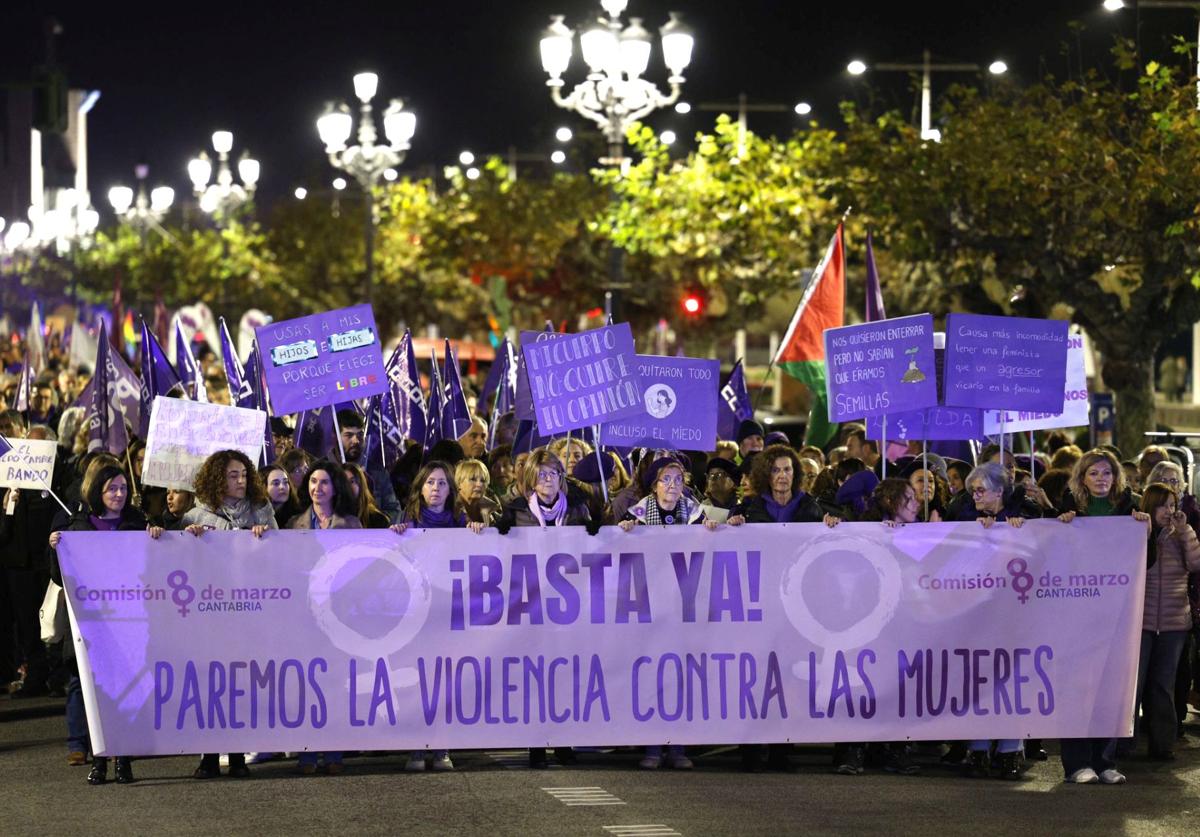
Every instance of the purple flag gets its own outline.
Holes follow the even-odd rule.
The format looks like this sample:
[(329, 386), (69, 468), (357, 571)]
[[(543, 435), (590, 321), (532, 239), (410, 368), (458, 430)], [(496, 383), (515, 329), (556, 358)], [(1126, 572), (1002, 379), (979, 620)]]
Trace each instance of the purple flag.
[(95, 367), (91, 384), (91, 401), (89, 419), (89, 450), (102, 449), (114, 454), (120, 454), (128, 445), (128, 437), (125, 429), (124, 418), (114, 396), (114, 391), (119, 385), (113, 374), (116, 363), (122, 363), (112, 350), (108, 340), (105, 323), (101, 320)]
[(332, 405), (326, 405), (316, 409), (302, 412), (295, 431), (294, 446), (304, 450), (316, 458), (324, 458), (336, 444)]
[(470, 429), (472, 420), (462, 386), (459, 366), (448, 339), (445, 339), (444, 376), (444, 405), (441, 417), (443, 438), (457, 440)]
[(270, 424), (270, 414), (267, 393), (264, 383), (261, 355), (256, 338), (252, 338), (250, 355), (245, 366), (245, 382), (252, 388), (253, 402), (250, 406), (264, 411), (264, 443), (263, 450), (260, 456), (260, 465), (270, 464), (275, 461), (274, 440)]
[(405, 434), (401, 432), (395, 407), (395, 395), (390, 392), (380, 397), (380, 435), (382, 440), (384, 459), (386, 467), (390, 468), (406, 450)]
[(14, 448), (5, 436), (1, 435), (0, 434), (0, 457), (2, 457)]
[(504, 361), (509, 342), (506, 336), (497, 350), (495, 358), (490, 368), (480, 391), (476, 408), (482, 411), (499, 387), (504, 368)]
[(725, 386), (721, 389), (718, 410), (718, 435), (720, 439), (731, 440), (735, 439), (741, 422), (753, 417), (753, 405), (748, 393), (742, 359), (739, 358)]
[(187, 395), (191, 399), (202, 402), (207, 402), (207, 394), (205, 386), (203, 373), (192, 352), (190, 343), (183, 333), (181, 318), (175, 317), (175, 336), (176, 358), (178, 373)]
[(157, 339), (142, 317), (141, 323), (142, 335), (142, 360), (140, 388), (141, 415), (139, 425), (139, 435), (143, 440), (147, 437), (153, 400), (156, 396), (165, 395), (174, 387), (180, 385), (180, 379), (166, 357)]
[(30, 410), (30, 399), (32, 387), (32, 374), (30, 357), (28, 349), (25, 354), (19, 381), (12, 406), (14, 410), (26, 413)]
[(868, 229), (866, 248), (866, 296), (865, 317), (867, 322), (871, 322), (886, 319), (886, 316), (873, 248), (872, 233)]
[(519, 453), (527, 453), (546, 444), (551, 440), (541, 437), (538, 433), (536, 422), (533, 420), (519, 419), (513, 443), (512, 456), (516, 457)]
[(231, 400), (234, 406), (246, 408), (256, 408), (255, 392), (238, 357), (223, 317), (219, 321), (221, 349)]
[(426, 411), (424, 397), (422, 393), (410, 331), (407, 330), (386, 365), (386, 373), (390, 381), (391, 397), (391, 407), (398, 430), (403, 438), (423, 442), (426, 434)]
[(432, 357), (430, 392), (427, 411), (426, 434), (423, 449), (426, 453), (439, 441), (443, 438), (442, 431), (442, 418), (444, 403), (444, 395), (435, 353)]
[[(497, 371), (496, 380), (496, 396), (493, 403), (488, 430), (487, 448), (489, 452), (495, 445), (495, 437), (497, 421), (500, 416), (515, 409), (517, 382), (517, 366), (515, 350), (511, 342), (506, 337), (500, 348), (501, 355), (493, 365), (493, 371)], [(480, 399), (482, 403), (487, 399)]]
[(44, 327), (38, 304), (35, 300), (31, 307), (30, 325), (26, 337), (27, 363), (30, 367), (34, 376), (38, 374), (45, 368), (47, 355), (44, 337)]
[(363, 459), (364, 467), (369, 473), (389, 470), (403, 451), (403, 439), (386, 405), (391, 401), (390, 394), (375, 395), (370, 399), (367, 414)]

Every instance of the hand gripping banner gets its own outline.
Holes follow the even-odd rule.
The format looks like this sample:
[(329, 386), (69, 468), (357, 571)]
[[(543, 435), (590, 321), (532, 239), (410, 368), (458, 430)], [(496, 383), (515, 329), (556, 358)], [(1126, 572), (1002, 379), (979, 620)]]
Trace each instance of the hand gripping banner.
[(259, 541), (248, 532), (166, 533), (157, 542), (144, 533), (65, 533), (59, 546), (94, 749), (97, 754), (139, 755), (214, 752), (445, 748), (1117, 736), (1130, 735), (1144, 588), (1146, 528), (1127, 517), (982, 527), (977, 523), (917, 524), (893, 530), (879, 524), (767, 524), (707, 531), (703, 527), (616, 529), (516, 529), (506, 536), (462, 530), (269, 532)]

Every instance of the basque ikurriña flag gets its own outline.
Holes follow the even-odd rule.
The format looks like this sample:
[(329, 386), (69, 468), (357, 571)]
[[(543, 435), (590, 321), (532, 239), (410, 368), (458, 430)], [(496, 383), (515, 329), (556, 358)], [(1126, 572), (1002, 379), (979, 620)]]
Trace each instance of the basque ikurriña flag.
[(742, 359), (738, 358), (726, 385), (720, 390), (720, 399), (718, 405), (718, 435), (720, 439), (735, 440), (741, 422), (753, 416), (753, 405), (748, 393)]
[(422, 442), (425, 440), (427, 415), (410, 331), (407, 329), (385, 367), (391, 386), (392, 406), (398, 431), (404, 438)]
[(810, 275), (788, 329), (774, 360), (783, 370), (806, 385), (813, 396), (805, 442), (822, 447), (834, 436), (835, 428), (829, 423), (825, 379), (825, 358), (823, 332), (827, 329), (841, 327), (844, 323), (844, 298), (845, 270), (843, 236), (843, 225), (839, 223), (822, 260)]
[(144, 441), (147, 437), (154, 397), (167, 394), (172, 388), (182, 385), (179, 377), (165, 355), (158, 341), (143, 318), (141, 322), (142, 336), (142, 356), (140, 388), (141, 404), (141, 415), (139, 425), (139, 435)]

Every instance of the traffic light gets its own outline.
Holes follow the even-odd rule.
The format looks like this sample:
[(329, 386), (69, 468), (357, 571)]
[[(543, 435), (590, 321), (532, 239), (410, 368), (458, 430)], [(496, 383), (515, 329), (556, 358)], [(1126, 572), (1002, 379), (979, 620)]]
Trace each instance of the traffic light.
[(697, 317), (703, 312), (704, 302), (700, 294), (694, 293), (688, 293), (682, 298), (681, 305), (685, 314), (691, 317)]

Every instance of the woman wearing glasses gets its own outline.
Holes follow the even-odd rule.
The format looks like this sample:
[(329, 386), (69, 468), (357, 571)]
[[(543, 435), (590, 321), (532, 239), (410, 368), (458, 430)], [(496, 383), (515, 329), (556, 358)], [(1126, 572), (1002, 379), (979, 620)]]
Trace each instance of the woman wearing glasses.
[[(527, 457), (517, 477), (517, 495), (505, 505), (496, 525), (499, 532), (504, 535), (512, 528), (537, 526), (541, 528), (585, 525), (593, 534), (599, 526), (591, 520), (586, 493), (567, 483), (565, 467), (559, 458), (545, 449), (537, 449)], [(529, 767), (544, 770), (548, 765), (545, 748), (529, 748)], [(573, 764), (576, 760), (573, 748), (555, 746), (555, 756), (561, 764)]]

